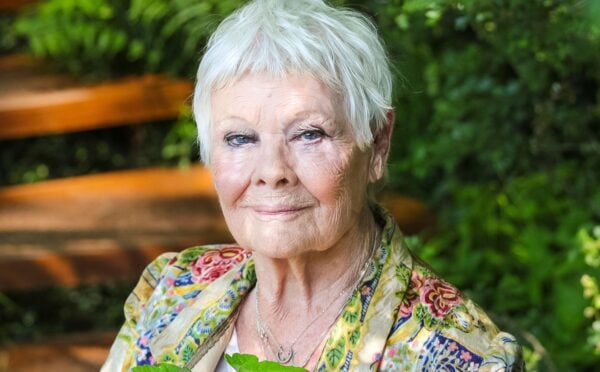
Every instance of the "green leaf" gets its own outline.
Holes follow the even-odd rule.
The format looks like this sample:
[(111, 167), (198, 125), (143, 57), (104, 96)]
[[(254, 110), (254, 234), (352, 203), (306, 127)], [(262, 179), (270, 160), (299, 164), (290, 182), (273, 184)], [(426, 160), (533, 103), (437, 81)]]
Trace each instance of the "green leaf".
[(358, 341), (360, 337), (360, 330), (356, 329), (352, 331), (349, 337), (349, 340), (352, 346), (356, 346)]
[(344, 342), (342, 341), (334, 348), (328, 351), (326, 355), (327, 360), (330, 368), (336, 368), (343, 358)]
[(258, 357), (254, 356), (256, 355), (235, 353), (234, 355), (225, 354), (225, 360), (238, 372), (280, 372), (278, 371), (287, 372), (306, 372), (306, 369), (300, 367), (286, 366), (280, 364), (272, 361), (267, 361), (259, 362)]
[(358, 314), (357, 312), (349, 311), (345, 311), (343, 315), (344, 320), (348, 323), (351, 324), (355, 322), (358, 318)]
[(190, 344), (188, 344), (184, 347), (183, 352), (183, 360), (186, 362), (190, 360), (194, 354), (195, 350)]

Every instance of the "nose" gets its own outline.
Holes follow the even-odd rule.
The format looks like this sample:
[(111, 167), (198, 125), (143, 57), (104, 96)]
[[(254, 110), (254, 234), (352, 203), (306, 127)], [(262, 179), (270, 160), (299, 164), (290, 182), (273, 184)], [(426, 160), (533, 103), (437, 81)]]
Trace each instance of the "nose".
[(297, 181), (297, 177), (290, 162), (289, 155), (283, 140), (280, 140), (275, 143), (266, 141), (261, 144), (261, 150), (255, 164), (254, 181), (255, 185), (262, 185), (269, 186), (274, 189), (289, 185), (294, 185)]

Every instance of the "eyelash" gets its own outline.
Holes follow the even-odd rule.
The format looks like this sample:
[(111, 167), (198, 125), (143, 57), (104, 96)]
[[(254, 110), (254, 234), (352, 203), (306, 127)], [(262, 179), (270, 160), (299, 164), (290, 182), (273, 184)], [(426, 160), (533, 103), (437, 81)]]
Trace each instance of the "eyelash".
[[(228, 134), (230, 135), (226, 135), (224, 139), (227, 144), (228, 145), (232, 147), (239, 147), (252, 143), (256, 142), (256, 140), (255, 136), (251, 135), (241, 134)], [(243, 143), (237, 142), (236, 144), (236, 141), (240, 141), (239, 140), (245, 141)]]
[[(313, 128), (315, 129), (303, 129), (299, 130), (297, 134), (294, 137), (294, 139), (303, 140), (310, 142), (316, 142), (325, 137), (327, 137), (326, 133), (321, 129)], [(316, 134), (319, 137), (315, 138), (302, 138), (306, 135), (314, 135)]]
[[(294, 135), (293, 140), (303, 140), (312, 143), (316, 142), (327, 136), (324, 130), (315, 128), (316, 129), (301, 129)], [(224, 140), (228, 146), (235, 147), (240, 147), (257, 142), (257, 138), (253, 135), (241, 134), (229, 134), (225, 136)], [(317, 136), (316, 138), (305, 138), (306, 135)]]

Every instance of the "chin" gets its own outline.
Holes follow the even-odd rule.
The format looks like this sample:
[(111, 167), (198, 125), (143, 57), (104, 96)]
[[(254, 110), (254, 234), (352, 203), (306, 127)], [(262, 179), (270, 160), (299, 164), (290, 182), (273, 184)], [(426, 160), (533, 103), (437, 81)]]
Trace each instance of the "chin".
[(269, 232), (253, 238), (246, 248), (243, 244), (239, 244), (243, 247), (264, 256), (275, 259), (290, 259), (311, 251), (315, 248), (314, 239), (307, 239), (306, 236), (300, 237), (287, 231), (284, 233), (277, 234), (276, 232), (271, 231)]

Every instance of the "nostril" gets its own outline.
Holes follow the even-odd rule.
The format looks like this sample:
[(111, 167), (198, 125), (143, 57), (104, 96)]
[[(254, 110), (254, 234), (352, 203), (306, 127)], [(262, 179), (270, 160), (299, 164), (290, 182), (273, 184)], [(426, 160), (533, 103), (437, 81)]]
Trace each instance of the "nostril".
[(281, 146), (265, 146), (261, 155), (260, 162), (259, 160), (254, 171), (255, 185), (269, 186), (274, 188), (288, 186), (296, 183), (296, 177), (293, 169), (288, 161), (285, 151)]

